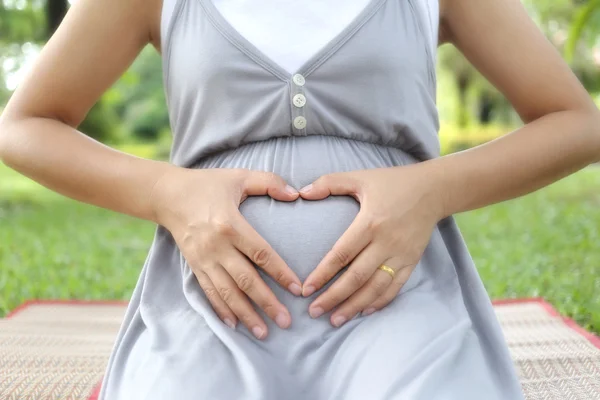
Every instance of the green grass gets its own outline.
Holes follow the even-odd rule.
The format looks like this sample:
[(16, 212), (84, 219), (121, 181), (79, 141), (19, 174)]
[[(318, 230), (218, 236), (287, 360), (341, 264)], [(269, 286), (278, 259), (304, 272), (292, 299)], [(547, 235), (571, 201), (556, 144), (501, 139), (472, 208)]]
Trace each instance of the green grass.
[[(127, 299), (133, 289), (147, 253), (154, 231), (152, 224), (62, 198), (0, 165), (0, 317), (25, 300), (33, 298)], [(542, 296), (551, 302), (563, 313), (570, 316), (587, 328), (600, 333), (600, 183), (600, 168), (588, 168), (547, 188), (525, 197), (456, 216), (491, 298)]]
[[(0, 164), (0, 317), (25, 300), (34, 298), (87, 299), (127, 299), (133, 289), (147, 253), (154, 231), (154, 226), (150, 223), (63, 198), (19, 177)], [(7, 182), (18, 183), (15, 190), (7, 191)]]
[(590, 167), (537, 192), (524, 197), (459, 215), (457, 219), (485, 285), (492, 298), (524, 297), (541, 296), (548, 300), (562, 313), (572, 317), (584, 327), (600, 333), (600, 167)]

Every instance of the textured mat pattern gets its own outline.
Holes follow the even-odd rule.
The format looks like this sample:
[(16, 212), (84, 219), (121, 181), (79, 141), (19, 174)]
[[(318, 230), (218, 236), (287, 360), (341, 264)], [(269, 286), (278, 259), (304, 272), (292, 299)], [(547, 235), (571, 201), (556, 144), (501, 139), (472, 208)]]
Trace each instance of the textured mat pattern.
[[(100, 383), (113, 343), (125, 311), (125, 303), (92, 303), (76, 302), (31, 302), (25, 304), (4, 319), (0, 319), (0, 400), (91, 400), (97, 397)], [(583, 330), (570, 320), (563, 318), (546, 302), (536, 299), (496, 302), (495, 307), (521, 379), (523, 389), (527, 400), (587, 400), (600, 399), (600, 339)]]
[(514, 361), (519, 373), (526, 400), (585, 400), (600, 399), (600, 340), (577, 326), (573, 321), (563, 318), (548, 304), (540, 300), (513, 302), (494, 305), (500, 321)]

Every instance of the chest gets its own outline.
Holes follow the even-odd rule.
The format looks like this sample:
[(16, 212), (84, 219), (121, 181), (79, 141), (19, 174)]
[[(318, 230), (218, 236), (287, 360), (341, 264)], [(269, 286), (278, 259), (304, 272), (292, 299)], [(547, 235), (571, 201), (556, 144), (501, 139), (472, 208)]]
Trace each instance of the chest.
[(330, 0), (326, 1), (316, 0), (210, 0), (228, 24), (260, 51), (291, 73), (295, 71), (304, 63), (325, 46), (357, 18), (367, 5), (370, 0)]

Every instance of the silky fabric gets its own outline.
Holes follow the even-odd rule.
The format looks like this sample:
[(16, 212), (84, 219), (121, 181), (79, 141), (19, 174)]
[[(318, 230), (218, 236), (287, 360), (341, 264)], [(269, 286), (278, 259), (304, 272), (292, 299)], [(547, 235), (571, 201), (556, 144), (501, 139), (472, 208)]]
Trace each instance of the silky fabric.
[[(438, 223), (415, 270), (396, 298), (384, 309), (369, 316), (358, 316), (339, 328), (332, 327), (327, 314), (315, 320), (308, 315), (308, 306), (323, 290), (307, 298), (294, 297), (259, 270), (262, 277), (292, 315), (292, 326), (287, 330), (280, 329), (262, 313), (270, 330), (265, 341), (257, 340), (241, 323), (233, 331), (218, 318), (169, 232), (160, 225), (134, 291), (106, 371), (100, 398), (107, 400), (155, 399), (258, 400), (379, 400), (394, 399), (497, 400), (524, 398), (498, 321), (455, 220), (451, 215)], [(174, 139), (170, 158), (173, 164), (186, 168), (243, 168), (277, 173), (297, 189), (328, 173), (407, 165), (439, 157), (438, 116), (435, 101), (436, 78), (430, 9), (417, 0), (372, 0), (351, 23), (293, 74), (267, 57), (228, 24), (209, 0), (164, 0), (162, 41), (165, 90)], [(321, 201), (278, 202), (266, 196), (250, 197), (239, 207), (243, 216), (265, 238), (303, 281), (353, 221), (361, 206), (349, 196), (333, 196)], [(299, 94), (306, 100), (300, 107), (294, 102)]]

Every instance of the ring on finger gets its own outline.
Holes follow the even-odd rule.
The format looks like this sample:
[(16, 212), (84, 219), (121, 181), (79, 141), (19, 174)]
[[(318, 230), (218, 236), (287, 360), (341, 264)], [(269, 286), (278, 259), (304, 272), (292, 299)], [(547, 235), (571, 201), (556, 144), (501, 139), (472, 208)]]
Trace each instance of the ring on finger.
[(389, 274), (392, 278), (392, 280), (395, 276), (395, 271), (390, 267), (384, 264), (383, 264), (379, 266), (378, 269), (383, 271)]

